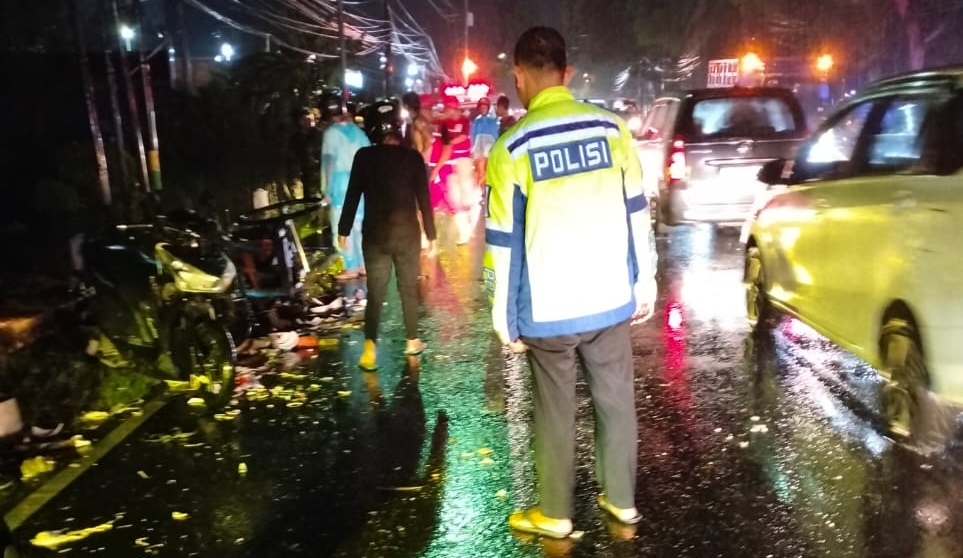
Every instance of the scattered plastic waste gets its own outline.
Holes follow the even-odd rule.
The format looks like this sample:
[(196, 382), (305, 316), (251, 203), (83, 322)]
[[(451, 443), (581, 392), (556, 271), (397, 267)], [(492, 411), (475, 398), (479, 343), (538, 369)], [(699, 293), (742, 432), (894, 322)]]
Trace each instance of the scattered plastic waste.
[(54, 550), (66, 544), (79, 541), (85, 539), (92, 534), (106, 532), (113, 528), (114, 519), (100, 525), (83, 529), (67, 531), (42, 531), (36, 534), (30, 542), (35, 546), (46, 548)]
[(110, 416), (110, 414), (104, 411), (89, 411), (91, 412), (84, 413), (81, 417), (81, 421), (90, 423), (106, 421)]
[(172, 442), (186, 442), (198, 433), (196, 432), (198, 431), (184, 432), (175, 429), (175, 431), (171, 434), (164, 434), (157, 436), (146, 437), (144, 441), (151, 442), (167, 443)]
[(187, 404), (192, 407), (202, 407), (206, 406), (206, 401), (202, 398), (197, 397), (193, 397), (188, 400)]
[(176, 511), (172, 511), (171, 514), (172, 519), (176, 520), (177, 521), (183, 521), (189, 518), (189, 514), (187, 513)]
[(248, 470), (248, 466), (243, 462), (242, 462), (238, 464), (237, 468), (238, 474), (243, 476), (247, 474)]
[(50, 458), (43, 456), (37, 456), (30, 459), (24, 460), (21, 464), (21, 478), (26, 481), (42, 474), (53, 471), (56, 465), (56, 461)]
[(271, 343), (274, 348), (284, 351), (290, 351), (298, 346), (299, 336), (296, 331), (288, 331), (284, 332), (276, 332), (270, 334)]

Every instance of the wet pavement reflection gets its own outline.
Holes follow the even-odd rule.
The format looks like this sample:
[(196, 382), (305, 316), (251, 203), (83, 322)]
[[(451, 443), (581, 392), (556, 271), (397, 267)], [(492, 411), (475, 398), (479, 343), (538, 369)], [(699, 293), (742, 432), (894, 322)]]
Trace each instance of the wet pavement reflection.
[(788, 319), (766, 335), (753, 335), (745, 324), (738, 230), (679, 227), (660, 239), (660, 297), (657, 318), (633, 328), (640, 444), (637, 504), (645, 519), (633, 527), (607, 522), (595, 507), (591, 411), (584, 382), (580, 382), (575, 525), (586, 533), (581, 540), (547, 540), (511, 534), (506, 525), (510, 511), (535, 504), (535, 474), (531, 459), (531, 380), (525, 359), (504, 351), (492, 334), (480, 278), (481, 240), (459, 247), (443, 236), (439, 259), (425, 263), (423, 330), (430, 348), (419, 357), (406, 357), (397, 298), (388, 298), (378, 373), (357, 370), (363, 335), (356, 327), (343, 330), (337, 348), (321, 351), (301, 369), (276, 378), (263, 397), (240, 399), (233, 416), (188, 407), (178, 396), (23, 524), (15, 534), (25, 542), (43, 531), (110, 526), (53, 550), (27, 545), (26, 555), (138, 556), (539, 557), (938, 557), (963, 555), (963, 462), (955, 445), (928, 456), (880, 437), (872, 416), (875, 371)]

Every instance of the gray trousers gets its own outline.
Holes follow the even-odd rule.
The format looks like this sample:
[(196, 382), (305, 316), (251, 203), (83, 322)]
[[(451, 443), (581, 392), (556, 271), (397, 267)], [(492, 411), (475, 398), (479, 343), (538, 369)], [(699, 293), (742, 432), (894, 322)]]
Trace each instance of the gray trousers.
[(572, 502), (575, 485), (576, 378), (580, 358), (591, 395), (595, 418), (595, 443), (596, 477), (609, 502), (619, 508), (633, 508), (637, 467), (637, 427), (634, 391), (634, 374), (629, 321), (611, 327), (586, 333), (545, 338), (522, 338), (529, 348), (529, 360), (534, 376), (534, 451), (541, 513), (552, 518), (572, 518)]

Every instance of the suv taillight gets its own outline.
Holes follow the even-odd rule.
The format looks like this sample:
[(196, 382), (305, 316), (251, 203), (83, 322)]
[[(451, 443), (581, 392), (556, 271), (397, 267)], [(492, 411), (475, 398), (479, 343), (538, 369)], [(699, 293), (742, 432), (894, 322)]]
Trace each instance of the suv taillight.
[(671, 188), (677, 188), (684, 187), (684, 182), (688, 175), (685, 152), (685, 142), (682, 136), (676, 136), (667, 155), (665, 173), (667, 185)]

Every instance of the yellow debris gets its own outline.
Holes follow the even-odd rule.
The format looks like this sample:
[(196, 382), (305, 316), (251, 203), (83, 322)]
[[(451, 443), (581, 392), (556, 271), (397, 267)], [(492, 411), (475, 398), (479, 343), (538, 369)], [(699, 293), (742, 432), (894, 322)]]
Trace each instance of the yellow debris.
[(299, 401), (291, 401), (285, 405), (289, 408), (297, 408), (303, 406), (303, 402)]
[(479, 461), (479, 464), (484, 466), (488, 466), (496, 464), (495, 463), (495, 461), (489, 457), (485, 457)]
[(237, 416), (236, 414), (222, 413), (218, 413), (214, 415), (215, 420), (220, 421), (230, 421), (234, 420)]
[(186, 381), (172, 380), (165, 380), (166, 384), (171, 391), (179, 392), (184, 391), (189, 391), (191, 388), (191, 382)]
[(148, 479), (150, 478), (148, 474), (144, 471), (142, 470), (138, 470), (137, 472), (138, 476), (142, 478), (143, 479)]
[(46, 531), (39, 532), (30, 542), (35, 546), (51, 549), (55, 549), (63, 545), (85, 539), (92, 534), (110, 531), (113, 527), (113, 520), (94, 527), (77, 530), (56, 532)]
[(47, 472), (53, 471), (56, 463), (54, 460), (41, 456), (37, 456), (31, 459), (25, 460), (21, 463), (21, 468), (22, 480), (27, 480)]
[(327, 349), (328, 348), (335, 348), (339, 346), (340, 340), (337, 338), (318, 338), (318, 347), (319, 349), (323, 348)]
[(84, 448), (88, 447), (92, 445), (91, 441), (86, 439), (81, 435), (73, 435), (70, 439), (75, 448)]
[(500, 490), (496, 492), (496, 497), (499, 499), (505, 499), (507, 496), (507, 491), (503, 489)]
[(491, 455), (494, 451), (490, 448), (484, 447), (477, 450), (478, 455), (483, 456), (487, 456)]
[(238, 464), (237, 470), (240, 475), (246, 475), (248, 471), (248, 467), (247, 467), (246, 463), (242, 462)]
[(104, 411), (91, 411), (84, 414), (81, 418), (82, 421), (87, 422), (102, 422), (108, 419), (110, 415)]
[(197, 397), (193, 397), (188, 400), (187, 405), (194, 407), (201, 407), (206, 406), (206, 402), (201, 398)]
[(320, 381), (325, 382), (331, 382), (335, 379), (334, 378), (330, 376), (327, 376), (319, 378)]
[(149, 547), (151, 543), (147, 542), (147, 537), (140, 537), (142, 538), (138, 538), (134, 541), (137, 546), (145, 547)]
[(307, 375), (303, 374), (296, 374), (288, 372), (283, 372), (279, 375), (282, 379), (297, 380), (303, 380), (307, 378)]
[(183, 521), (187, 519), (189, 516), (189, 514), (182, 512), (175, 511), (171, 513), (172, 520), (173, 519), (179, 521)]
[(338, 395), (342, 397), (346, 397), (350, 396), (352, 392), (350, 391), (338, 391), (337, 394)]

